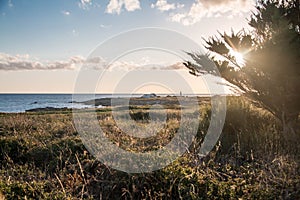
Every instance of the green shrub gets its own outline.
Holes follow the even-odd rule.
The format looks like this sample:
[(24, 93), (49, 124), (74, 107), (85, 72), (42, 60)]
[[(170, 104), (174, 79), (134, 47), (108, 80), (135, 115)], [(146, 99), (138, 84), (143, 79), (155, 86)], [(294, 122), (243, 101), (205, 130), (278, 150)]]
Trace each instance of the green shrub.
[(26, 150), (27, 152), (28, 147), (25, 140), (24, 139), (16, 138), (2, 138), (4, 139), (0, 139), (0, 165), (4, 165), (8, 163), (8, 162), (19, 163), (24, 162), (22, 161), (26, 160), (25, 156)]

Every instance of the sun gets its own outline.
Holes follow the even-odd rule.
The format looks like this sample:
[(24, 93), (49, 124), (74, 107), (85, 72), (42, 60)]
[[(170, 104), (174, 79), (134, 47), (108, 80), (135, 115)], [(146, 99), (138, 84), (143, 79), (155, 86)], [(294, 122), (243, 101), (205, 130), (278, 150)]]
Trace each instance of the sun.
[(235, 59), (237, 64), (242, 67), (245, 65), (245, 62), (243, 54), (232, 50), (230, 53)]

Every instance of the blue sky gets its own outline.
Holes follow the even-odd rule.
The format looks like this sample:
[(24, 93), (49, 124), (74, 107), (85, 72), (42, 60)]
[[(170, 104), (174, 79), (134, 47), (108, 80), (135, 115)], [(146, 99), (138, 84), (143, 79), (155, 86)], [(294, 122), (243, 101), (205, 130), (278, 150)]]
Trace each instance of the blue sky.
[[(215, 34), (219, 31), (239, 30), (247, 25), (247, 19), (254, 4), (253, 0), (190, 0), (186, 1), (162, 0), (141, 1), (137, 0), (55, 0), (48, 1), (33, 0), (0, 0), (0, 92), (72, 92), (76, 78), (76, 68), (69, 66), (72, 59), (77, 58), (84, 60), (97, 45), (111, 37), (124, 31), (144, 27), (159, 27), (174, 30), (192, 39), (197, 43), (202, 44), (202, 37), (206, 38)], [(51, 80), (55, 80), (57, 84), (53, 84)], [(19, 81), (27, 83), (20, 85)], [(131, 62), (139, 62), (137, 59)], [(58, 83), (63, 84), (60, 88)]]

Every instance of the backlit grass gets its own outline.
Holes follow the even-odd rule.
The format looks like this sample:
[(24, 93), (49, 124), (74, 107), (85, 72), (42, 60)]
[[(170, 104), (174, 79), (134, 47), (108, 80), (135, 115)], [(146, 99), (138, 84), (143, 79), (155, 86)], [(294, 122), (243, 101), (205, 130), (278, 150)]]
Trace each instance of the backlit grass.
[[(299, 145), (295, 143), (287, 143), (282, 134), (278, 122), (267, 112), (239, 97), (228, 98), (228, 107), (226, 121), (220, 140), (213, 151), (205, 159), (200, 159), (195, 152), (196, 147), (200, 145), (208, 127), (210, 119), (210, 104), (201, 104), (198, 133), (195, 140), (189, 151), (170, 165), (155, 172), (139, 174), (129, 174), (115, 170), (99, 162), (87, 151), (74, 127), (71, 112), (0, 114), (0, 198), (11, 199), (239, 199), (300, 199), (300, 192)], [(114, 119), (109, 108), (105, 108), (97, 111), (99, 124), (110, 140), (120, 147), (128, 151), (144, 152), (162, 148), (170, 141), (180, 126), (180, 108), (167, 108), (166, 112), (162, 110), (154, 110), (156, 116), (167, 114), (167, 122), (155, 136), (143, 139), (129, 136), (119, 128)], [(148, 106), (135, 106), (131, 108), (130, 115), (141, 126), (149, 125)], [(190, 109), (190, 118), (194, 119), (193, 111)], [(125, 114), (120, 111), (120, 115)]]

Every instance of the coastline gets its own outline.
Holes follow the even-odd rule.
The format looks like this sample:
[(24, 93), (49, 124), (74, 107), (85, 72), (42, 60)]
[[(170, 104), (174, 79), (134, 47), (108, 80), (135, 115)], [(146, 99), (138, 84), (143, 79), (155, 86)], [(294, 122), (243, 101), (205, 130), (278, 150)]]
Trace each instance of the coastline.
[[(211, 97), (201, 97), (197, 96), (193, 97), (189, 96), (159, 96), (152, 98), (134, 97), (130, 98), (126, 97), (110, 97), (98, 98), (90, 100), (84, 101), (69, 101), (66, 106), (66, 103), (60, 103), (64, 106), (53, 107), (55, 106), (37, 106), (41, 105), (36, 102), (29, 104), (35, 106), (34, 107), (18, 111), (14, 111), (8, 112), (0, 111), (0, 113), (17, 113), (40, 112), (71, 112), (72, 110), (97, 109), (106, 108), (104, 107), (125, 106), (127, 103), (130, 106), (144, 106), (159, 105), (172, 107), (176, 107), (180, 106), (180, 104), (209, 103)], [(22, 107), (22, 102), (18, 105)], [(26, 105), (23, 106), (26, 107)]]
[[(111, 102), (112, 100), (114, 105), (119, 104), (124, 104), (129, 98), (132, 105), (159, 104), (169, 104), (176, 103), (175, 97), (183, 99), (185, 96), (171, 96), (167, 94), (158, 94), (156, 98), (152, 99), (146, 98), (141, 98), (143, 94), (93, 94), (79, 94), (74, 97), (72, 94), (0, 94), (0, 113), (20, 113), (36, 111), (57, 111), (71, 109), (95, 109), (107, 106), (111, 106)], [(201, 101), (206, 98), (209, 99), (210, 97), (205, 94), (193, 95), (187, 95), (186, 98), (199, 96), (197, 98), (201, 99)]]

